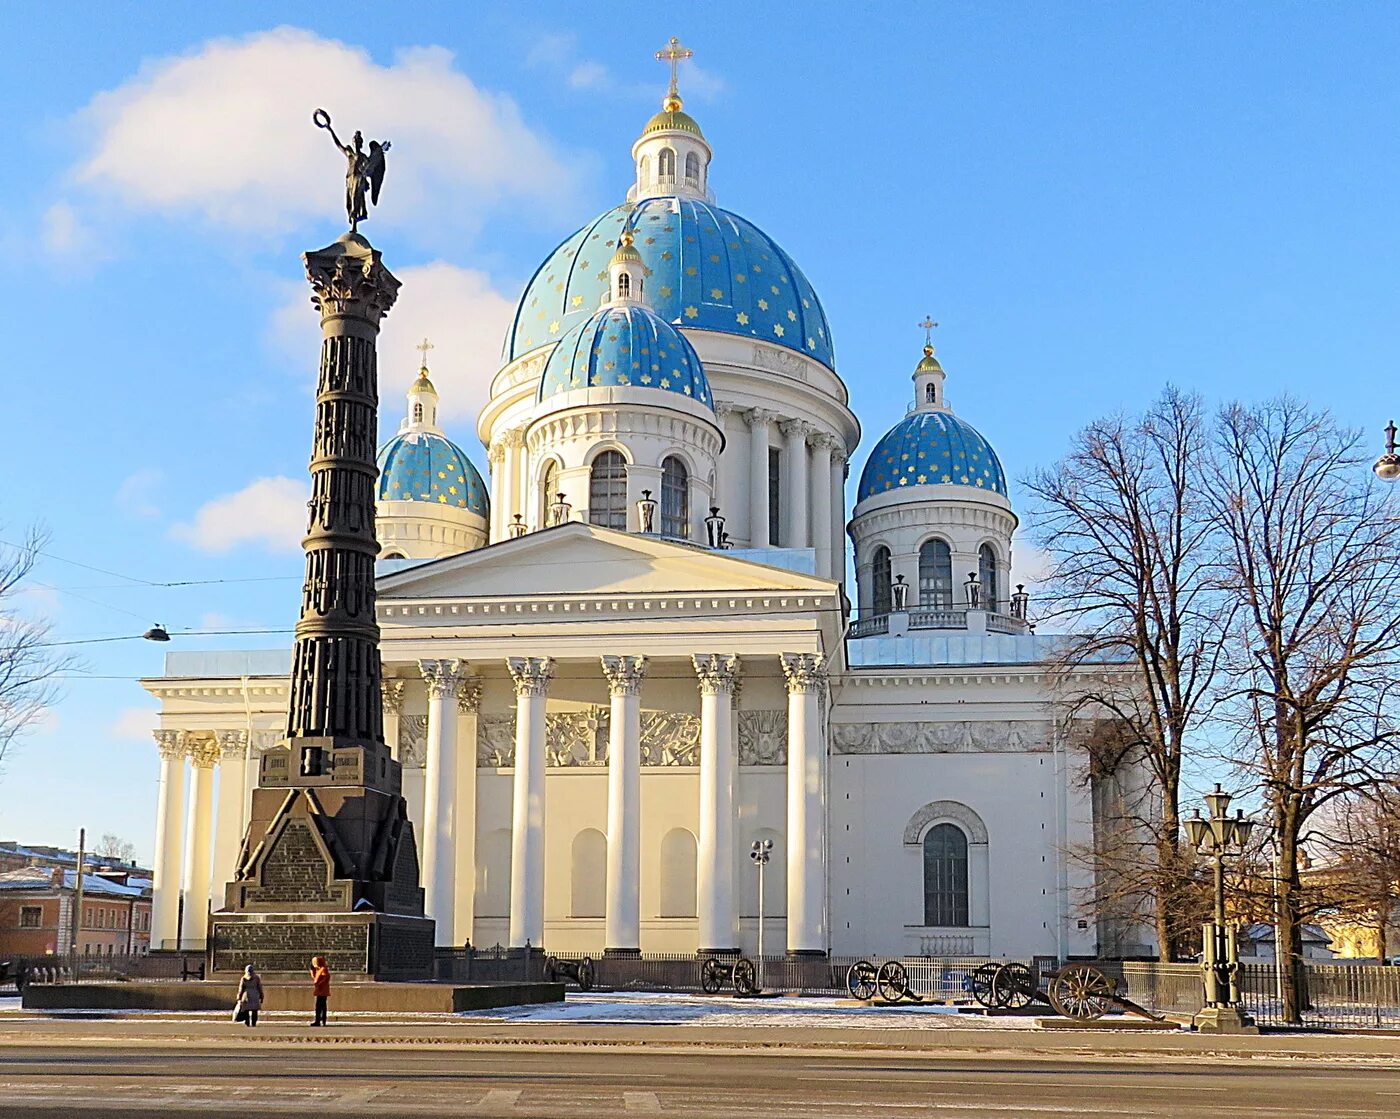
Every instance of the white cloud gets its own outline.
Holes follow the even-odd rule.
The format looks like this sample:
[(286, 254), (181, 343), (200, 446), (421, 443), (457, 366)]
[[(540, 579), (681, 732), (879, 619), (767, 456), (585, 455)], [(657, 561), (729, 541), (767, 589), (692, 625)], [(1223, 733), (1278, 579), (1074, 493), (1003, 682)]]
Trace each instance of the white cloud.
[(606, 89), (612, 86), (611, 76), (606, 66), (592, 61), (585, 61), (574, 66), (569, 74), (569, 85), (575, 89), (596, 90)]
[(156, 491), (164, 477), (163, 472), (154, 468), (142, 468), (127, 476), (120, 484), (115, 494), (116, 505), (136, 517), (147, 518), (159, 517), (161, 511), (156, 502)]
[(107, 729), (109, 734), (118, 739), (127, 740), (150, 740), (152, 733), (158, 726), (158, 708), (139, 706), (126, 708), (117, 713)]
[(299, 549), (307, 521), (307, 481), (278, 476), (255, 479), (241, 490), (209, 500), (197, 510), (191, 521), (173, 526), (171, 535), (202, 551), (221, 554), (243, 544), (260, 544), (266, 551), (279, 552)]
[(1047, 577), (1051, 564), (1051, 559), (1048, 553), (1036, 546), (1024, 532), (1018, 530), (1013, 539), (1012, 568), (1012, 586), (1022, 582), (1033, 594), (1037, 586)]
[[(514, 302), (493, 288), (486, 274), (439, 261), (395, 270), (403, 285), (396, 305), (384, 321), (378, 347), (379, 358), (382, 430), (394, 431), (405, 407), (402, 395), (417, 372), (419, 355), (414, 348), (425, 336), (434, 344), (429, 356), (432, 378), (440, 394), (440, 422), (463, 421), (453, 425), (450, 434), (469, 451), (473, 447), (475, 419), (487, 401), (491, 379), (499, 366), (501, 346), (514, 311)], [(275, 342), (293, 360), (302, 362), (319, 347), (320, 328), (316, 313), (308, 306), (305, 292), (299, 287), (288, 290), (287, 300), (274, 315), (272, 330)]]
[[(216, 224), (260, 231), (287, 230), (308, 217), (331, 219), (342, 209), (342, 158), (310, 121), (313, 108), (328, 108), (344, 142), (358, 126), (367, 138), (392, 140), (385, 209), (374, 213), (375, 224), (405, 225), (420, 221), (458, 228), (484, 219), (483, 210), (513, 200), (560, 202), (573, 191), (574, 174), (546, 140), (525, 124), (513, 99), (484, 90), (454, 67), (452, 52), (437, 46), (399, 50), (390, 65), (377, 64), (366, 50), (295, 28), (284, 27), (239, 38), (210, 40), (188, 55), (151, 62), (129, 81), (94, 98), (78, 118), (92, 134), (91, 149), (75, 170), (75, 180), (133, 208), (197, 216)], [(58, 237), (63, 234), (62, 217), (54, 219)]]
[(72, 205), (65, 201), (59, 201), (50, 206), (41, 218), (41, 243), (46, 252), (55, 257), (70, 258), (88, 254), (93, 250), (95, 243), (92, 233)]

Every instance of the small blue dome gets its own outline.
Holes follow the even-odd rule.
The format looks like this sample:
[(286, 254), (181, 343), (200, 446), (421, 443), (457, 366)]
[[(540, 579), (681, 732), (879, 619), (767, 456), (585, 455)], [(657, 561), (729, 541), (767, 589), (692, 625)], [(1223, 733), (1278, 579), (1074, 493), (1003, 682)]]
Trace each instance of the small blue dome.
[(539, 383), (537, 399), (541, 401), (556, 394), (585, 388), (629, 386), (655, 389), (685, 395), (713, 410), (713, 400), (703, 366), (691, 343), (680, 332), (644, 305), (604, 307), (570, 329), (549, 356)]
[(378, 499), (384, 501), (403, 500), (422, 501), (466, 510), (489, 520), (489, 502), (487, 488), (478, 472), (459, 447), (442, 435), (427, 431), (410, 431), (400, 433), (384, 444), (376, 456), (380, 472), (378, 484)]
[(662, 195), (609, 210), (564, 241), (541, 266), (522, 295), (505, 346), (505, 362), (561, 337), (598, 307), (608, 292), (607, 266), (625, 223), (635, 232), (635, 245), (650, 273), (646, 288), (649, 303), (661, 318), (675, 325), (763, 339), (835, 367), (829, 325), (812, 285), (784, 251), (762, 231), (745, 219), (698, 199)]
[(863, 469), (857, 493), (858, 501), (892, 490), (919, 485), (952, 484), (966, 486), (1007, 496), (1006, 480), (998, 457), (986, 439), (971, 425), (944, 411), (913, 412), (890, 430), (876, 445)]

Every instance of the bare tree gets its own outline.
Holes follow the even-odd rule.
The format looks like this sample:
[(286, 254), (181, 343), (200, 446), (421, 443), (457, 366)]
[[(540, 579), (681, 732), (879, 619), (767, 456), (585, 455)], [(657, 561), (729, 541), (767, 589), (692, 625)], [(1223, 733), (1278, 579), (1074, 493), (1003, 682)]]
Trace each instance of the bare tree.
[[(1212, 713), (1229, 601), (1220, 591), (1211, 542), (1217, 528), (1204, 483), (1211, 473), (1209, 429), (1201, 400), (1169, 387), (1144, 416), (1101, 419), (1078, 433), (1068, 456), (1029, 479), (1035, 537), (1052, 559), (1042, 604), (1072, 632), (1060, 652), (1056, 679), (1065, 716), (1113, 723), (1115, 733), (1097, 735), (1090, 752), (1090, 780), (1118, 791), (1101, 809), (1097, 852), (1100, 905), (1150, 906), (1160, 953), (1167, 959), (1195, 934), (1197, 913), (1191, 854), (1181, 850), (1179, 818), (1183, 761), (1193, 737)], [(1134, 772), (1145, 772), (1147, 781), (1131, 779)]]
[(11, 748), (25, 732), (32, 728), (55, 697), (57, 676), (70, 662), (48, 643), (49, 627), (47, 622), (20, 608), (19, 600), (46, 540), (46, 534), (38, 528), (30, 530), (20, 545), (0, 545), (0, 768)]
[(121, 862), (130, 863), (134, 862), (136, 853), (135, 844), (113, 833), (104, 833), (98, 841), (93, 850), (94, 855), (103, 858)]
[(1369, 929), (1382, 963), (1388, 962), (1393, 945), (1389, 934), (1400, 904), (1400, 787), (1392, 782), (1382, 782), (1360, 793), (1335, 800), (1319, 813), (1321, 821), (1315, 830), (1322, 833), (1316, 845), (1325, 855), (1327, 861), (1306, 878), (1326, 898), (1321, 906), (1351, 925)]
[(1284, 968), (1284, 1012), (1289, 1021), (1300, 1021), (1301, 926), (1307, 908), (1300, 881), (1299, 850), (1315, 813), (1334, 798), (1373, 786), (1397, 735), (1393, 712), (1396, 661), (1400, 646), (1400, 518), (1371, 482), (1354, 434), (1341, 430), (1328, 415), (1286, 398), (1255, 407), (1229, 405), (1218, 418), (1216, 474), (1208, 487), (1223, 538), (1221, 554), (1224, 584), (1239, 605), (1229, 639), (1229, 701), (1236, 731), (1231, 760), (1256, 778), (1263, 794), (1278, 847), (1278, 950), (1287, 952), (1292, 965)]

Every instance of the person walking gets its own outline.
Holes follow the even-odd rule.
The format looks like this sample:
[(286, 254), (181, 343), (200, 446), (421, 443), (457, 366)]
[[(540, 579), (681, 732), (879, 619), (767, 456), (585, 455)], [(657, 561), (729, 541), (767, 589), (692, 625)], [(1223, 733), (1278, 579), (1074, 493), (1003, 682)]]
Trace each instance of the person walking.
[(264, 1000), (263, 982), (252, 964), (247, 964), (239, 983), (237, 998), (239, 1012), (248, 1028), (256, 1027), (260, 1009)]
[(321, 956), (314, 956), (311, 961), (311, 975), (315, 1000), (315, 1008), (312, 1026), (325, 1026), (327, 1022), (327, 1008), (331, 982), (331, 974), (325, 958)]

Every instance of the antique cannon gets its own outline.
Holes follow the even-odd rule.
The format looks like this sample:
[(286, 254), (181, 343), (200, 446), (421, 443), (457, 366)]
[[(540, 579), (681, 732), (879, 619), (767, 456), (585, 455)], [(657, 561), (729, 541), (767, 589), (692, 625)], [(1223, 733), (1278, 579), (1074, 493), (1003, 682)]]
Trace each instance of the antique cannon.
[(1019, 1010), (1034, 1002), (1049, 1006), (1059, 1015), (1078, 1021), (1094, 1020), (1115, 1009), (1135, 1014), (1154, 1021), (1166, 1020), (1119, 993), (1117, 981), (1092, 965), (1085, 963), (1070, 964), (1051, 973), (1044, 991), (1040, 986), (1037, 972), (1019, 962), (982, 964), (968, 978), (968, 990), (979, 1004), (990, 1009)]
[(861, 960), (851, 965), (847, 972), (846, 989), (852, 997), (861, 1001), (872, 1001), (878, 996), (883, 1003), (894, 1003), (906, 1000), (921, 1004), (924, 1000), (912, 990), (907, 970), (899, 960), (889, 960), (878, 966), (871, 961)]
[(701, 965), (701, 987), (707, 994), (717, 994), (726, 983), (732, 983), (735, 990), (739, 995), (754, 995), (757, 991), (756, 968), (752, 961), (744, 957), (739, 957), (731, 962), (727, 962), (716, 957), (707, 957)]
[(595, 980), (595, 966), (593, 961), (588, 955), (577, 961), (560, 959), (550, 954), (544, 961), (544, 972), (546, 979), (552, 982), (563, 980), (573, 980), (583, 992), (591, 990)]

